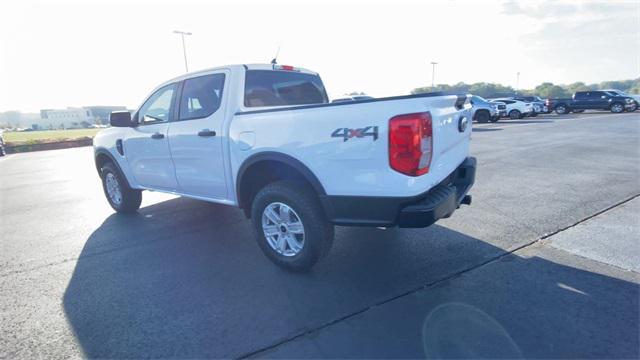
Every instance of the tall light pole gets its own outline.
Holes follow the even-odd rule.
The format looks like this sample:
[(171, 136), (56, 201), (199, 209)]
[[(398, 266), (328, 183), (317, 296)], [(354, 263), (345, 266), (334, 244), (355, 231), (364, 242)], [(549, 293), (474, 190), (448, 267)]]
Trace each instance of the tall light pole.
[(520, 72), (517, 72), (517, 76), (516, 85), (515, 92), (517, 95), (519, 88), (519, 84)]
[(191, 32), (187, 32), (176, 30), (173, 32), (176, 34), (180, 34), (181, 36), (183, 48), (183, 53), (184, 57), (185, 67), (186, 72), (188, 72), (188, 68), (186, 51), (185, 40), (185, 35), (192, 35), (192, 33)]
[(435, 65), (439, 64), (436, 62), (431, 62), (432, 66), (432, 82), (431, 86), (433, 91), (434, 86), (435, 72)]

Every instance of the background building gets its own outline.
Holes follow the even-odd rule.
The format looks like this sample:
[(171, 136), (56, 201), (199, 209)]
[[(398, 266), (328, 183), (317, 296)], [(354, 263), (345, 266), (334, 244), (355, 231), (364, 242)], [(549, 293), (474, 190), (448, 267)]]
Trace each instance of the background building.
[(44, 127), (63, 128), (81, 128), (96, 124), (97, 125), (104, 125), (109, 123), (109, 116), (112, 111), (118, 111), (127, 110), (125, 106), (86, 106), (77, 108), (69, 107), (65, 109), (44, 109), (40, 111), (40, 114)]

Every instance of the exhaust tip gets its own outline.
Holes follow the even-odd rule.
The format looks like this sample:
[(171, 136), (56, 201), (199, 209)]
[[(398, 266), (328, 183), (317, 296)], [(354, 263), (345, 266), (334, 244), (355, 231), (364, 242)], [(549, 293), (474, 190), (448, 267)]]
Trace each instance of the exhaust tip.
[(465, 195), (460, 203), (466, 205), (471, 205), (472, 201), (472, 196), (470, 195)]

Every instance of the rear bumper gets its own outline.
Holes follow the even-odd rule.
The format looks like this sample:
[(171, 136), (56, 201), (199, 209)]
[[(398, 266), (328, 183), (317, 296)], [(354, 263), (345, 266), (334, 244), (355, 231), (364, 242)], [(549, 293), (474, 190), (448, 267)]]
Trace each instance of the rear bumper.
[(440, 183), (425, 193), (412, 197), (363, 197), (341, 196), (320, 196), (325, 212), (332, 223), (337, 225), (360, 226), (380, 226), (389, 227), (393, 226), (406, 227), (426, 227), (433, 224), (439, 219), (449, 217), (462, 203), (469, 204), (471, 199), (467, 194), (475, 181), (476, 159), (468, 156), (465, 161)]

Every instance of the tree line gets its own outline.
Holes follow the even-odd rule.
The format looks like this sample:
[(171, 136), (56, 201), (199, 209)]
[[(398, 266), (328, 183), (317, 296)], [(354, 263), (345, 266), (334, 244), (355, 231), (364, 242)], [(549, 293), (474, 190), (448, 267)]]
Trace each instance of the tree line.
[[(617, 89), (632, 94), (640, 94), (640, 78), (631, 80), (607, 81), (595, 84), (586, 84), (583, 82), (577, 82), (567, 85), (556, 85), (549, 82), (545, 82), (532, 89), (525, 90), (521, 89), (517, 91), (518, 94), (527, 95), (535, 95), (544, 98), (548, 98), (571, 97), (575, 91), (583, 91), (603, 89)], [(429, 86), (416, 88), (411, 91), (412, 94), (441, 91), (446, 92), (460, 92), (469, 93), (483, 97), (489, 98), (494, 97), (511, 96), (517, 92), (513, 87), (499, 84), (482, 82), (471, 84), (461, 82), (454, 85), (443, 84), (439, 84), (433, 87)]]

